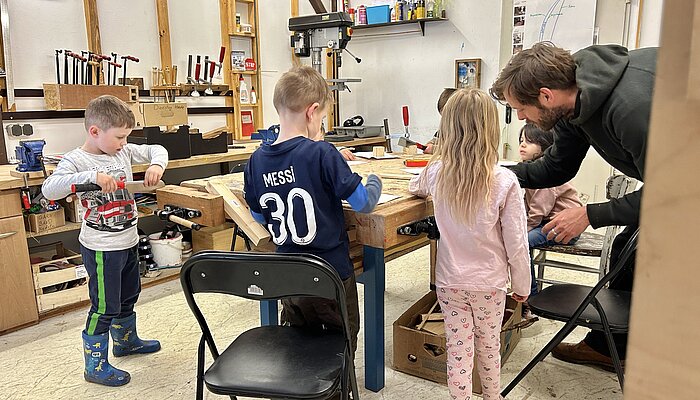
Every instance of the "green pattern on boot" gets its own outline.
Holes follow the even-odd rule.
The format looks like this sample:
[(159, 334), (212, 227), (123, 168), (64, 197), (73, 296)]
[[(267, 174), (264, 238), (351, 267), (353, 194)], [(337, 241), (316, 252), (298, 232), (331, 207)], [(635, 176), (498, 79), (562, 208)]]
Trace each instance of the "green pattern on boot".
[(84, 378), (86, 381), (108, 386), (121, 386), (130, 382), (130, 373), (116, 368), (109, 364), (108, 359), (109, 336), (107, 332), (97, 335), (88, 335), (84, 330), (82, 333), (85, 364)]
[(157, 352), (161, 349), (160, 341), (154, 340), (143, 340), (138, 337), (136, 330), (136, 316), (135, 313), (127, 317), (119, 319), (113, 319), (109, 330), (113, 340), (113, 356), (120, 357), (135, 354), (141, 354)]

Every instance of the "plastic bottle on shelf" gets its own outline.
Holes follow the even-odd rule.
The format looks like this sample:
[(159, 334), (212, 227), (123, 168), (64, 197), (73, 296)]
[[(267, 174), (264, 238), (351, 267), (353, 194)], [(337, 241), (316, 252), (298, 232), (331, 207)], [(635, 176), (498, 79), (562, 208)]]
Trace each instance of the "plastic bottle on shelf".
[(248, 104), (249, 102), (249, 95), (248, 91), (247, 86), (243, 77), (244, 76), (240, 76), (239, 81), (240, 99), (240, 103), (243, 104)]
[(241, 15), (240, 13), (236, 13), (235, 15), (236, 27), (236, 32), (239, 33), (241, 32)]
[(357, 10), (357, 25), (367, 25), (367, 20), (366, 9), (365, 5), (360, 5)]
[(256, 104), (257, 102), (257, 97), (256, 92), (254, 86), (251, 87), (250, 96), (250, 104)]

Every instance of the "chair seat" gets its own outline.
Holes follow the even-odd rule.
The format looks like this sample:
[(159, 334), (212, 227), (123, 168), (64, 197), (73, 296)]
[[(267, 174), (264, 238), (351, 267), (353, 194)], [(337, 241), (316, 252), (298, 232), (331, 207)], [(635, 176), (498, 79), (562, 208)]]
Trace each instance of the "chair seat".
[(573, 245), (557, 245), (536, 247), (537, 250), (550, 251), (567, 254), (585, 256), (600, 257), (602, 252), (603, 244), (605, 236), (589, 232), (583, 232), (577, 242)]
[[(591, 291), (591, 287), (572, 284), (560, 284), (545, 288), (538, 294), (529, 299), (528, 303), (532, 312), (545, 318), (567, 322)], [(630, 304), (631, 292), (607, 289), (603, 288), (596, 297), (605, 312), (612, 331), (624, 332), (628, 330)], [(593, 305), (589, 305), (578, 319), (577, 324), (594, 329), (602, 330), (602, 322), (599, 314)]]
[(255, 397), (302, 399), (310, 399), (325, 398), (338, 388), (344, 361), (345, 340), (343, 333), (327, 332), (321, 334), (286, 326), (263, 326), (241, 333), (215, 361), (205, 373), (204, 380), (208, 389), (215, 394)]

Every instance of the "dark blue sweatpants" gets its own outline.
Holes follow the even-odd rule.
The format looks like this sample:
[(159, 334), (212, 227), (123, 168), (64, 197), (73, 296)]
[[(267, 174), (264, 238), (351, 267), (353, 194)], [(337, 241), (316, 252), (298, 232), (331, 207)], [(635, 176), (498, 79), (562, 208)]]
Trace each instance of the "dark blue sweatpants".
[(85, 330), (88, 335), (98, 335), (109, 331), (109, 327), (113, 318), (123, 318), (131, 315), (141, 290), (140, 279), (137, 257), (137, 246), (128, 249), (116, 251), (95, 251), (81, 246), (81, 255), (89, 277), (88, 285), (91, 304)]

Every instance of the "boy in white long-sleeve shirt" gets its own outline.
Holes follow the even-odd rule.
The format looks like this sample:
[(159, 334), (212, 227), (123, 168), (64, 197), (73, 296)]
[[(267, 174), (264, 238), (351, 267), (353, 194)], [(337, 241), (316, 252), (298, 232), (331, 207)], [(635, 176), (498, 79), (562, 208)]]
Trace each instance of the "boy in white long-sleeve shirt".
[(113, 352), (115, 356), (160, 351), (160, 343), (155, 340), (141, 340), (136, 334), (134, 306), (141, 290), (137, 256), (138, 233), (136, 204), (133, 197), (127, 190), (118, 188), (117, 182), (133, 180), (131, 163), (151, 163), (145, 174), (144, 185), (155, 186), (162, 176), (168, 162), (168, 153), (161, 145), (129, 145), (126, 140), (135, 124), (134, 115), (125, 103), (113, 96), (102, 96), (88, 103), (85, 114), (86, 141), (81, 147), (66, 153), (53, 174), (47, 178), (42, 187), (42, 192), (47, 199), (57, 200), (70, 195), (73, 184), (98, 184), (102, 190), (79, 193), (80, 201), (86, 209), (79, 236), (82, 258), (88, 273), (91, 306), (82, 336), (85, 366), (84, 377), (87, 381), (109, 386), (122, 386), (130, 381), (129, 373), (113, 367), (108, 362), (108, 339), (111, 332), (114, 345)]

